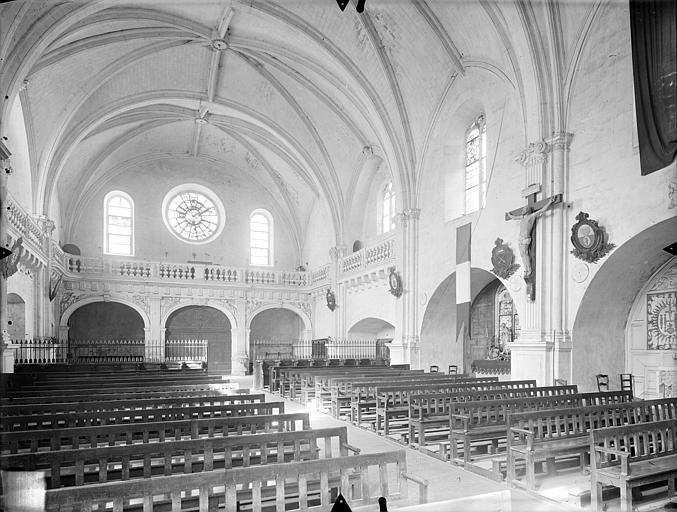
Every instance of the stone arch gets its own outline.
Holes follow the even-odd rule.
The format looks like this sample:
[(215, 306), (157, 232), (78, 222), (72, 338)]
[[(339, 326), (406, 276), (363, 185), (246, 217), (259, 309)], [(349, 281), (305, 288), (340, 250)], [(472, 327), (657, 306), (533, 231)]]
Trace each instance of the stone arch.
[(616, 249), (602, 261), (601, 266), (587, 286), (579, 305), (572, 329), (572, 378), (582, 391), (596, 390), (595, 375), (601, 373), (610, 375), (610, 387), (619, 388), (619, 374), (624, 372), (626, 367), (626, 328), (630, 312), (637, 296), (649, 280), (672, 256), (662, 249), (674, 241), (674, 235), (677, 231), (677, 216), (658, 223), (637, 234)]
[(167, 321), (172, 314), (180, 309), (190, 306), (206, 306), (217, 310), (225, 315), (230, 323), (231, 331), (234, 331), (238, 328), (236, 318), (232, 311), (220, 304), (209, 302), (205, 303), (193, 302), (181, 302), (170, 307), (162, 313), (160, 325), (163, 329), (167, 322)]
[(141, 306), (136, 303), (120, 297), (112, 297), (97, 296), (93, 297), (89, 297), (79, 300), (67, 307), (61, 314), (59, 325), (62, 330), (68, 328), (68, 321), (71, 316), (76, 310), (85, 305), (97, 302), (116, 302), (130, 307), (136, 311), (140, 315), (143, 320), (145, 332), (148, 333), (150, 329), (151, 325), (150, 319), (148, 314)]
[(286, 309), (292, 311), (298, 315), (303, 322), (305, 332), (312, 332), (312, 324), (309, 317), (301, 308), (288, 304), (269, 304), (263, 305), (257, 308), (248, 315), (246, 326), (247, 329), (251, 329), (252, 320), (261, 312), (271, 309)]
[(231, 370), (233, 346), (232, 333), (233, 328), (229, 318), (223, 311), (208, 304), (182, 304), (167, 315), (162, 325), (164, 334), (165, 356), (169, 355), (176, 360), (184, 360), (192, 358), (192, 360), (204, 361), (205, 353), (200, 350), (196, 358), (196, 352), (187, 345), (199, 339), (206, 343), (206, 359), (210, 369), (218, 372), (229, 373)]
[[(448, 364), (455, 364), (461, 367), (464, 359), (470, 358), (470, 346), (465, 346), (462, 339), (457, 340), (456, 295), (456, 272), (453, 272), (442, 280), (428, 300), (423, 316), (420, 330), (421, 348), (421, 368), (427, 368), (434, 363), (444, 369)], [(471, 302), (488, 284), (496, 279), (495, 275), (481, 268), (473, 267), (471, 271)]]
[(347, 330), (348, 338), (353, 337), (358, 338), (366, 336), (370, 338), (385, 339), (390, 338), (390, 339), (394, 338), (395, 326), (390, 322), (384, 319), (373, 316), (368, 316), (357, 321)]

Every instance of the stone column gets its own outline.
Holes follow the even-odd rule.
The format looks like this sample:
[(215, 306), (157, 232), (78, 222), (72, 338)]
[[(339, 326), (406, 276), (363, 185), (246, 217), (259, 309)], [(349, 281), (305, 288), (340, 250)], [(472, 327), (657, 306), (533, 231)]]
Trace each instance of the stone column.
[[(533, 302), (527, 298), (527, 287), (524, 282), (518, 292), (510, 290), (519, 313), (521, 329), (520, 335), (511, 346), (511, 379), (536, 379), (540, 386), (551, 385), (553, 381), (552, 362), (553, 342), (545, 334), (543, 312), (548, 309), (547, 299), (548, 295), (544, 289), (548, 281), (548, 276), (551, 271), (550, 265), (544, 261), (543, 248), (549, 243), (550, 237), (546, 235), (546, 214), (537, 221), (535, 229), (536, 235), (536, 260), (534, 264), (536, 275), (536, 292)], [(548, 146), (546, 142), (541, 141), (531, 144), (515, 158), (524, 169), (524, 187), (521, 195), (526, 198), (532, 194), (543, 192), (543, 183), (547, 181), (545, 177), (548, 158)], [(522, 269), (516, 271), (521, 275)]]
[[(1, 364), (0, 371), (3, 373), (13, 373), (14, 365), (14, 350), (7, 347), (10, 341), (7, 329), (8, 323), (7, 288), (7, 276), (4, 271), (0, 271), (0, 350), (1, 354), (0, 363)], [(11, 153), (0, 139), (0, 211), (3, 212), (0, 216), (0, 246), (9, 250), (8, 235), (8, 215), (6, 215), (6, 208), (8, 204), (8, 179), (11, 172), (11, 168), (9, 160)]]
[[(165, 334), (166, 330), (162, 324), (161, 299), (160, 295), (155, 294), (148, 297), (149, 316), (150, 326), (145, 329), (145, 341), (147, 354), (147, 358), (156, 360), (154, 362), (163, 363), (165, 356)], [(146, 289), (144, 293), (148, 294), (150, 290)]]
[[(412, 369), (417, 369), (421, 367), (420, 352), (420, 336), (418, 331), (418, 233), (420, 209), (405, 209), (399, 216), (402, 231), (401, 270), (403, 293), (401, 298), (402, 302), (402, 333), (401, 352), (403, 359), (401, 363), (410, 364)], [(395, 364), (399, 362), (395, 358), (391, 348), (391, 362)], [(397, 347), (391, 347), (396, 349), (397, 354)]]

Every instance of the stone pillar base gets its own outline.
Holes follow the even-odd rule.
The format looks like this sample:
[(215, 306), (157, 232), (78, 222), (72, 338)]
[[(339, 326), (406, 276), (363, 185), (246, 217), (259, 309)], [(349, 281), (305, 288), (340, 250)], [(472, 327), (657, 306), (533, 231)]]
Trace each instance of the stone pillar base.
[(246, 361), (240, 358), (232, 358), (231, 361), (231, 374), (237, 376), (242, 376), (246, 374), (247, 369), (245, 365), (246, 363), (248, 366), (248, 360)]
[(1, 369), (1, 373), (5, 374), (9, 374), (14, 373), (15, 353), (14, 349), (6, 348), (2, 350)]
[(537, 386), (552, 386), (554, 381), (553, 368), (553, 360), (554, 344), (550, 342), (522, 342), (516, 341), (511, 346), (511, 380), (520, 380), (535, 379), (537, 382)]
[(410, 364), (409, 358), (408, 347), (400, 343), (399, 344), (391, 343), (387, 345), (390, 352), (390, 361), (391, 365), (400, 364)]

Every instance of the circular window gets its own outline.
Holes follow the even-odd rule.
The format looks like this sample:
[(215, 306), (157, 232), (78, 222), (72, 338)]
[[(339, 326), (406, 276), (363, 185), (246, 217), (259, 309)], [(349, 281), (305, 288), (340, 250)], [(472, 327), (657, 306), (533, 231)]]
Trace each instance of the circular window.
[(208, 188), (195, 184), (186, 184), (172, 189), (165, 197), (162, 208), (164, 221), (168, 228), (176, 237), (185, 242), (198, 244), (208, 242), (216, 238), (222, 231), (225, 219), (225, 213), (221, 202)]

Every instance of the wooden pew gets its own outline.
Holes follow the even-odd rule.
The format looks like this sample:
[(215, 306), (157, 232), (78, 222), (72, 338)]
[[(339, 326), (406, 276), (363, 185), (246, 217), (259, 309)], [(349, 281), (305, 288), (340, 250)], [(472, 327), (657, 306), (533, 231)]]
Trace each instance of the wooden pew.
[(280, 414), (284, 412), (284, 402), (266, 402), (262, 403), (229, 404), (196, 406), (171, 407), (127, 410), (97, 411), (69, 413), (69, 412), (50, 414), (7, 416), (0, 418), (0, 427), (3, 433), (20, 430), (81, 427), (139, 422), (143, 423), (196, 418), (209, 418), (227, 416), (242, 416)]
[(620, 512), (631, 512), (633, 508), (633, 488), (658, 482), (667, 482), (667, 498), (675, 496), (675, 483), (677, 479), (677, 419), (663, 421), (592, 430), (590, 434), (590, 452), (594, 459), (591, 463), (591, 490), (592, 506), (597, 512), (601, 512), (605, 509), (603, 505), (602, 486), (608, 485), (620, 488)]
[(176, 407), (211, 406), (230, 404), (260, 403), (265, 402), (265, 394), (239, 394), (234, 395), (204, 394), (184, 396), (162, 396), (143, 398), (135, 397), (120, 397), (115, 394), (115, 399), (77, 402), (66, 402), (0, 405), (0, 417), (53, 414), (66, 412), (73, 413), (80, 413), (98, 411), (129, 410), (140, 409), (154, 409)]
[(332, 390), (335, 383), (345, 382), (349, 382), (353, 379), (373, 380), (381, 376), (400, 377), (415, 377), (422, 378), (424, 374), (422, 370), (413, 370), (403, 369), (401, 370), (390, 370), (395, 373), (379, 374), (375, 373), (371, 374), (348, 373), (344, 374), (319, 374), (314, 377), (315, 387), (314, 396), (316, 409), (321, 410), (331, 410), (332, 396)]
[[(389, 385), (376, 387), (374, 391), (376, 397), (375, 404), (376, 430), (379, 434), (383, 428), (383, 435), (390, 435), (391, 420), (408, 418), (413, 419), (425, 416), (430, 419), (434, 415), (440, 415), (441, 424), (446, 424), (449, 401), (458, 399), (458, 394), (465, 391), (502, 389), (511, 390), (524, 390), (533, 389), (536, 384), (536, 380), (505, 381), (499, 382), (496, 376), (487, 378), (464, 379), (448, 382), (431, 382), (419, 383), (411, 386)], [(410, 397), (416, 397), (414, 405), (410, 405)], [(430, 405), (435, 407), (431, 410), (427, 409)], [(355, 405), (351, 405), (351, 409), (356, 410)], [(358, 422), (360, 412), (358, 407)]]
[(33, 384), (21, 387), (18, 391), (38, 391), (42, 392), (49, 391), (77, 390), (84, 387), (88, 389), (114, 388), (123, 387), (142, 387), (152, 385), (163, 385), (208, 384), (220, 384), (225, 381), (219, 377), (208, 377), (177, 378), (157, 379), (158, 378), (146, 379), (112, 379), (108, 380), (104, 379), (89, 380), (80, 382), (72, 381), (62, 381), (55, 383), (45, 383)]
[(259, 464), (293, 462), (359, 453), (359, 449), (348, 444), (347, 427), (328, 428), (185, 440), (106, 447), (99, 447), (5, 455), (0, 456), (0, 466), (5, 469), (28, 471), (45, 470), (48, 489), (154, 476), (228, 469)]
[(520, 398), (548, 396), (570, 395), (576, 393), (578, 387), (574, 386), (556, 386), (525, 388), (493, 387), (470, 390), (459, 390), (453, 393), (440, 394), (436, 393), (418, 394), (411, 394), (408, 412), (408, 423), (409, 429), (407, 437), (408, 444), (412, 444), (418, 441), (419, 447), (423, 447), (432, 439), (440, 441), (440, 448), (444, 449), (448, 441), (450, 422), (449, 415), (455, 408), (457, 402), (481, 403)]
[[(339, 418), (343, 409), (351, 410), (351, 404), (355, 402), (366, 407), (375, 407), (376, 401), (375, 389), (380, 385), (413, 385), (431, 383), (440, 383), (455, 384), (459, 382), (456, 376), (450, 376), (439, 373), (418, 374), (404, 375), (393, 377), (378, 377), (353, 378), (349, 377), (330, 379), (329, 386), (331, 393), (331, 412), (334, 417)], [(477, 378), (471, 381), (476, 382)]]
[(221, 436), (252, 434), (260, 432), (278, 432), (310, 429), (310, 422), (308, 412), (268, 415), (244, 416), (227, 416), (203, 419), (187, 419), (161, 422), (133, 423), (126, 424), (5, 432), (0, 436), (2, 453), (12, 453), (35, 452), (43, 450), (77, 449), (81, 447), (114, 446), (121, 443), (128, 444), (137, 443), (162, 442), (172, 440), (207, 438)]
[[(406, 453), (402, 450), (396, 451), (298, 462), (294, 463), (233, 468), (227, 472), (214, 471), (185, 475), (177, 475), (50, 490), (46, 491), (46, 511), (68, 509), (77, 505), (89, 510), (98, 505), (100, 510), (108, 502), (112, 502), (114, 511), (121, 511), (134, 499), (147, 510), (165, 505), (167, 510), (180, 512), (189, 508), (202, 511), (213, 510), (227, 506), (228, 510), (236, 510), (247, 504), (253, 512), (262, 512), (264, 505), (282, 512), (287, 506), (305, 510), (310, 506), (321, 505), (325, 511), (330, 509), (336, 496), (341, 492), (351, 507), (373, 504), (379, 496), (385, 496), (389, 501), (407, 497)], [(393, 478), (395, 483), (394, 488), (388, 485)]]
[(166, 390), (155, 387), (148, 391), (139, 390), (135, 392), (121, 393), (113, 393), (115, 394), (97, 392), (91, 393), (69, 395), (65, 396), (61, 394), (57, 395), (51, 395), (20, 397), (4, 397), (0, 399), (0, 406), (11, 405), (38, 404), (45, 404), (69, 402), (84, 402), (120, 400), (133, 400), (141, 398), (159, 398), (207, 396), (223, 396), (225, 391), (234, 394), (249, 394), (249, 389), (230, 389), (226, 390), (218, 389), (203, 389), (203, 386), (196, 386), (196, 389), (176, 390)]
[(391, 376), (422, 374), (424, 370), (398, 370), (385, 367), (348, 367), (326, 368), (318, 367), (320, 368), (298, 368), (288, 369), (281, 371), (280, 376), (279, 391), (282, 396), (294, 400), (300, 397), (304, 388), (308, 390), (307, 394), (312, 387), (314, 393), (314, 377), (317, 375), (328, 375), (334, 377), (338, 377), (342, 376), (346, 377), (353, 376), (357, 378), (362, 376), (366, 377)]
[(237, 392), (229, 382), (224, 381), (217, 384), (212, 383), (200, 384), (186, 384), (164, 385), (160, 384), (156, 385), (126, 387), (113, 387), (109, 388), (99, 387), (95, 388), (83, 387), (55, 390), (11, 391), (6, 393), (5, 396), (8, 400), (18, 398), (31, 398), (56, 397), (62, 398), (82, 394), (113, 395), (136, 393), (143, 396), (148, 392), (175, 391), (227, 391), (231, 393)]
[[(579, 456), (581, 471), (586, 467), (586, 455), (590, 454), (590, 429), (603, 428), (665, 420), (677, 420), (677, 398), (662, 399), (595, 406), (547, 410), (510, 414), (507, 423), (507, 475), (508, 483), (513, 486), (525, 486), (530, 490), (535, 490), (535, 466), (545, 460), (548, 474), (554, 474), (556, 458), (575, 456)], [(524, 460), (526, 465), (526, 482), (519, 480), (516, 475), (517, 460)]]
[(506, 438), (508, 416), (515, 413), (541, 410), (582, 407), (587, 406), (632, 402), (632, 394), (628, 391), (609, 391), (603, 392), (568, 394), (549, 396), (517, 398), (510, 398), (495, 400), (483, 400), (452, 403), (449, 412), (449, 441), (451, 448), (451, 459), (459, 462), (458, 445), (460, 441), (463, 445), (463, 465), (471, 461), (470, 450), (473, 442), (482, 441), (489, 441), (496, 449), (499, 441)]

